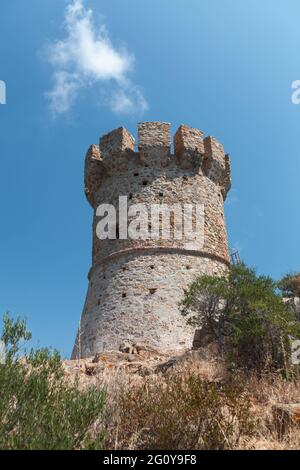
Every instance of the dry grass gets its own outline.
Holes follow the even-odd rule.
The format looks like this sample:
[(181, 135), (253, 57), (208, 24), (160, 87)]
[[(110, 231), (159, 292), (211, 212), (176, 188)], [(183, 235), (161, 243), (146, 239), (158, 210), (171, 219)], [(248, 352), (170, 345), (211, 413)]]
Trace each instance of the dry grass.
[(242, 435), (253, 436), (255, 421), (251, 414), (251, 406), (248, 395), (235, 383), (221, 383), (204, 380), (196, 373), (186, 374), (181, 375), (173, 372), (164, 377), (160, 376), (155, 382), (148, 381), (122, 391), (116, 401), (108, 423), (105, 445), (107, 449), (170, 449), (174, 450), (185, 449), (230, 449), (236, 447)]
[(291, 425), (283, 435), (279, 435), (276, 426), (272, 410), (274, 405), (296, 403), (300, 403), (300, 377), (296, 376), (290, 380), (286, 380), (279, 374), (268, 374), (259, 378), (254, 375), (247, 377), (243, 377), (244, 385), (251, 398), (253, 413), (257, 418), (258, 422), (255, 437), (251, 439), (245, 439), (241, 444), (241, 448), (250, 449), (272, 449), (285, 450), (300, 449), (300, 431), (299, 427)]
[(93, 434), (106, 430), (105, 449), (151, 449), (155, 448), (178, 449), (253, 449), (257, 450), (272, 449), (284, 450), (291, 449), (300, 449), (300, 429), (295, 426), (290, 426), (283, 435), (279, 435), (275, 425), (272, 407), (279, 404), (300, 403), (300, 377), (296, 376), (287, 381), (278, 374), (267, 374), (260, 377), (255, 375), (247, 376), (241, 374), (234, 376), (226, 370), (224, 363), (219, 359), (205, 357), (199, 352), (190, 351), (180, 356), (147, 358), (134, 358), (121, 355), (114, 362), (111, 357), (104, 366), (95, 375), (88, 377), (84, 372), (84, 365), (79, 375), (83, 385), (92, 384), (98, 387), (107, 387), (107, 405), (105, 419), (94, 423), (89, 432)]

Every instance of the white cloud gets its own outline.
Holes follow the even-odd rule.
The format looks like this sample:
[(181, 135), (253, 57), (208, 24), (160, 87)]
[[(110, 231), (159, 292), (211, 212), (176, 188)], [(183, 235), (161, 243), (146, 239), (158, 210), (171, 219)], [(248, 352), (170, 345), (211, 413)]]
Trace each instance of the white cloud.
[(76, 98), (78, 91), (82, 84), (78, 75), (62, 71), (59, 71), (54, 74), (54, 89), (46, 94), (49, 100), (49, 104), (51, 111), (55, 114), (59, 114), (67, 112)]
[(83, 0), (75, 0), (66, 7), (64, 26), (66, 35), (63, 40), (55, 41), (47, 47), (47, 57), (54, 69), (53, 77), (54, 85), (53, 89), (46, 94), (49, 101), (51, 111), (55, 114), (66, 113), (74, 103), (79, 92), (85, 88), (99, 84), (112, 85), (114, 91), (110, 92), (110, 97), (107, 101), (113, 111), (117, 113), (134, 112), (142, 112), (146, 110), (148, 105), (140, 89), (129, 81), (128, 74), (133, 70), (134, 56), (124, 48), (117, 49), (113, 46), (105, 25), (101, 24), (97, 32), (93, 18), (93, 11), (84, 7)]
[(120, 113), (133, 112), (137, 109), (141, 110), (143, 112), (148, 109), (148, 104), (140, 90), (131, 86), (131, 91), (132, 92), (128, 93), (128, 89), (121, 89), (121, 88), (113, 93), (110, 102), (111, 109), (116, 113)]

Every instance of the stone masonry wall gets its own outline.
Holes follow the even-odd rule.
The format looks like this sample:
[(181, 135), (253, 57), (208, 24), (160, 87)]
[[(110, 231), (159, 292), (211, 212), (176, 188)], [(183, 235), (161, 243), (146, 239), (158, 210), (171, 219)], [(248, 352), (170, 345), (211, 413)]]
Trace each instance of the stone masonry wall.
[[(89, 274), (89, 287), (81, 321), (80, 350), (82, 358), (104, 350), (117, 349), (124, 341), (144, 343), (163, 349), (180, 349), (190, 347), (193, 339), (193, 332), (179, 313), (178, 304), (190, 282), (201, 274), (220, 275), (226, 271), (229, 261), (223, 204), (230, 186), (230, 171), (229, 158), (224, 152), (222, 145), (211, 137), (204, 138), (203, 132), (181, 124), (174, 137), (174, 155), (171, 154), (171, 140), (169, 123), (140, 123), (138, 130), (138, 152), (135, 151), (134, 140), (130, 133), (123, 128), (116, 129), (100, 139), (100, 146), (92, 145), (86, 155), (85, 170), (85, 193), (94, 210), (92, 267)], [(164, 240), (133, 240), (129, 239), (99, 240), (96, 234), (96, 226), (100, 219), (96, 214), (97, 207), (102, 203), (109, 203), (118, 208), (119, 196), (128, 196), (128, 206), (142, 202), (148, 207), (152, 204), (204, 204), (204, 245), (200, 246), (198, 241), (168, 239)], [(71, 357), (78, 357), (78, 337)]]

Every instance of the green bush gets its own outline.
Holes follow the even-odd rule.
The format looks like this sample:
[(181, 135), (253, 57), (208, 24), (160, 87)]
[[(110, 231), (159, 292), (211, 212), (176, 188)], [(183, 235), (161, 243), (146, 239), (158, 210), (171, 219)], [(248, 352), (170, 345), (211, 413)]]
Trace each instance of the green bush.
[(277, 285), (270, 277), (262, 276), (257, 276), (255, 270), (248, 268), (243, 264), (232, 267), (227, 276), (219, 277), (201, 276), (192, 283), (181, 304), (183, 314), (189, 323), (200, 328), (204, 328), (219, 347), (220, 353), (224, 355), (233, 367), (259, 371), (285, 368), (285, 370), (289, 367), (290, 349), (290, 336), (300, 338), (300, 326), (291, 310), (283, 304), (282, 299), (277, 290)]
[(14, 321), (6, 314), (4, 320), (2, 339), (6, 347), (6, 363), (0, 365), (0, 449), (63, 449), (100, 448), (103, 437), (101, 433), (92, 439), (87, 437), (87, 430), (103, 413), (105, 398), (105, 393), (94, 388), (79, 389), (78, 382), (68, 384), (64, 376), (61, 359), (57, 351), (52, 352), (47, 349), (26, 352), (20, 361), (19, 355), (20, 341), (30, 339), (31, 335), (27, 330), (25, 321), (18, 319)]
[(169, 450), (190, 449), (209, 450), (233, 448), (237, 446), (241, 436), (251, 436), (254, 431), (256, 422), (252, 419), (251, 405), (248, 397), (241, 386), (234, 383), (218, 384), (202, 380), (198, 375), (181, 376), (173, 374), (154, 383), (138, 385), (125, 390), (118, 403), (119, 420), (115, 422), (105, 444), (107, 449), (117, 445), (116, 449)]
[(278, 287), (281, 291), (283, 296), (286, 297), (300, 297), (300, 273), (296, 273), (298, 274), (289, 274), (285, 276), (279, 281), (278, 286)]

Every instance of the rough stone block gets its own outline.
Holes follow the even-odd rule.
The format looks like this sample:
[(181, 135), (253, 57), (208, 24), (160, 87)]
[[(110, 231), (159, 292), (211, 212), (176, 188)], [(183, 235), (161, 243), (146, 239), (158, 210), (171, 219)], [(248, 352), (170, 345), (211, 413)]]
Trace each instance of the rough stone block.
[(103, 158), (110, 157), (117, 154), (130, 150), (130, 151), (134, 151), (134, 146), (135, 142), (134, 137), (123, 127), (114, 130), (100, 138), (100, 151), (103, 157)]
[(214, 137), (209, 136), (204, 139), (205, 158), (204, 156), (204, 171), (207, 177), (208, 177), (217, 184), (222, 185), (224, 179), (226, 175), (226, 168), (225, 155), (223, 147)]
[(166, 166), (170, 162), (171, 154), (171, 144), (170, 125), (169, 123), (149, 122), (139, 123), (138, 130), (138, 148), (141, 161), (154, 167)]
[(176, 132), (174, 138), (174, 149), (175, 159), (180, 166), (184, 169), (190, 169), (197, 166), (200, 168), (202, 161), (204, 153), (203, 132), (199, 130), (185, 125), (181, 125)]
[(138, 124), (138, 145), (139, 151), (143, 151), (146, 147), (164, 147), (170, 150), (171, 143), (170, 124), (163, 122), (144, 122)]
[(187, 126), (182, 124), (178, 129), (175, 134), (174, 139), (174, 151), (175, 155), (180, 155), (188, 151), (199, 153), (204, 153), (204, 146), (203, 141), (204, 133), (198, 129)]
[(94, 201), (94, 192), (99, 188), (104, 171), (100, 154), (99, 147), (96, 145), (91, 145), (86, 155), (85, 162), (84, 180), (85, 192), (87, 199), (93, 207)]

